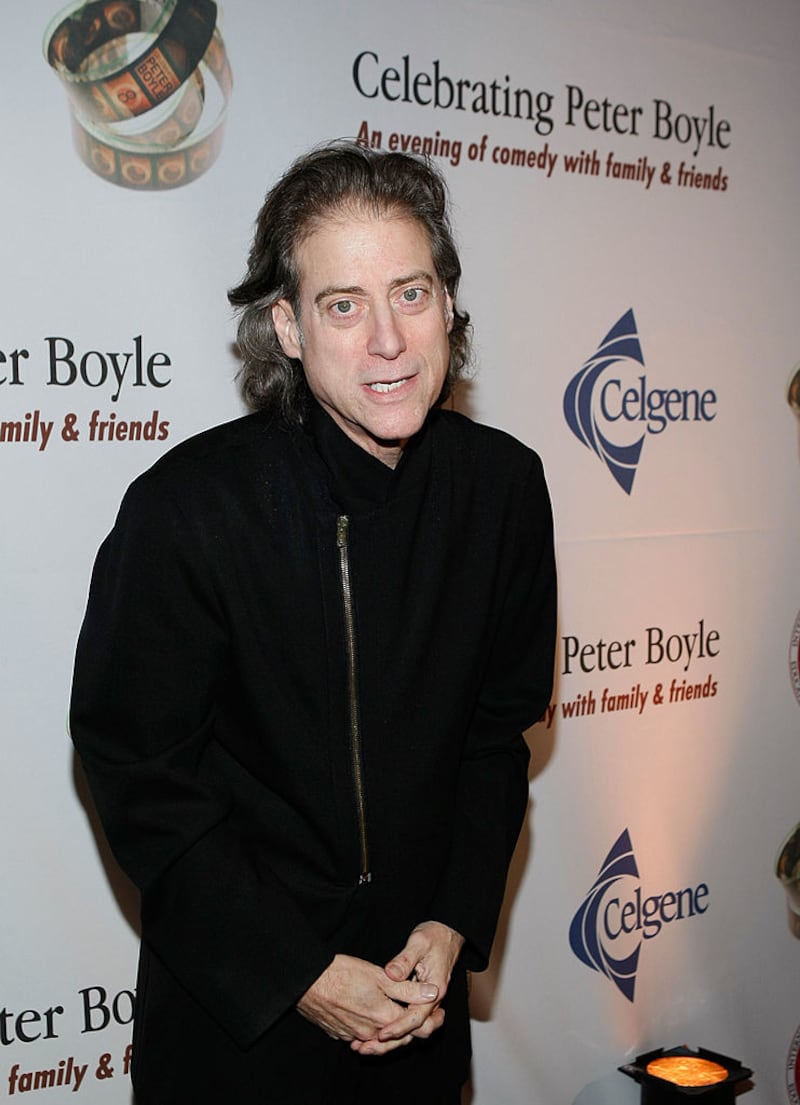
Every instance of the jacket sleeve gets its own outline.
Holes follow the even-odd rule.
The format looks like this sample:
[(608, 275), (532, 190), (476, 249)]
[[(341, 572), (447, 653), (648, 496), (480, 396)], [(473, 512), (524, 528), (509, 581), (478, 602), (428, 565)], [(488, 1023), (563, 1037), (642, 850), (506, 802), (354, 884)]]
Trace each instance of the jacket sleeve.
[(282, 884), (252, 862), (245, 841), (232, 825), (233, 803), (210, 768), (216, 692), (230, 662), (229, 634), (205, 550), (207, 535), (189, 521), (158, 479), (147, 476), (137, 481), (126, 495), (114, 528), (98, 553), (75, 661), (70, 727), (111, 846), (120, 864), (142, 891), (143, 938), (178, 981), (243, 1047), (253, 1042), (291, 1006), (331, 961), (333, 954)]
[(512, 560), (497, 630), (465, 744), (458, 779), (456, 822), (449, 860), (430, 914), (465, 936), (463, 958), (468, 969), (483, 970), (487, 965), (505, 889), (509, 864), (527, 808), (529, 751), (522, 732), (541, 718), (549, 702), (552, 689), (555, 652), (557, 598), (552, 513), (541, 463), (536, 456), (525, 485), (512, 544)]

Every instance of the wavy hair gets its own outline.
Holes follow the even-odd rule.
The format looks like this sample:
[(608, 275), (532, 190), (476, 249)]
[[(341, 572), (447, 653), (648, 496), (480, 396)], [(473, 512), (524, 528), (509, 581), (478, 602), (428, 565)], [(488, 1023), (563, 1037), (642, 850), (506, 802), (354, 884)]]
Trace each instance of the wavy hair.
[(271, 307), (281, 299), (289, 300), (299, 319), (299, 275), (296, 262), (297, 248), (330, 215), (355, 211), (378, 215), (401, 214), (416, 220), (427, 232), (436, 273), (453, 300), (453, 319), (449, 339), (450, 356), (448, 371), (437, 405), (445, 401), (466, 370), (470, 356), (471, 329), (468, 315), (455, 306), (461, 267), (448, 215), (448, 195), (444, 178), (428, 159), (372, 149), (353, 141), (341, 140), (315, 148), (295, 161), (267, 195), (258, 216), (245, 279), (228, 293), (229, 302), (239, 311), (237, 339), (242, 362), (242, 391), (247, 402), (254, 410), (279, 409), (287, 420), (302, 423), (309, 393), (301, 362), (284, 354), (274, 328)]

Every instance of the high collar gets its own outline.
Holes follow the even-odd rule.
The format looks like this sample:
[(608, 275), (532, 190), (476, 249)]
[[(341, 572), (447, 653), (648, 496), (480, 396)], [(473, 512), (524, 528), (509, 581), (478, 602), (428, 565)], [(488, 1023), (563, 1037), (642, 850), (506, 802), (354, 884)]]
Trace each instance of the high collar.
[(340, 508), (347, 512), (368, 511), (384, 505), (407, 481), (407, 469), (415, 467), (412, 459), (425, 435), (425, 427), (408, 442), (395, 468), (388, 466), (353, 441), (315, 399), (310, 404), (306, 427), (309, 435), (328, 472), (332, 496)]

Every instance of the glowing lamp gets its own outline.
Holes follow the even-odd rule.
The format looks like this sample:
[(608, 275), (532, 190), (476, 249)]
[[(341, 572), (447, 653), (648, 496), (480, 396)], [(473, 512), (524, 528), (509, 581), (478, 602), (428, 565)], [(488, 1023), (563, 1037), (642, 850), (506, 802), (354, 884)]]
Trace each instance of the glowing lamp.
[(702, 1105), (734, 1105), (737, 1084), (750, 1078), (752, 1071), (743, 1067), (738, 1060), (701, 1048), (694, 1051), (685, 1046), (668, 1050), (658, 1049), (638, 1056), (634, 1063), (623, 1065), (618, 1069), (642, 1085), (641, 1105), (688, 1105), (686, 1097), (702, 1097)]

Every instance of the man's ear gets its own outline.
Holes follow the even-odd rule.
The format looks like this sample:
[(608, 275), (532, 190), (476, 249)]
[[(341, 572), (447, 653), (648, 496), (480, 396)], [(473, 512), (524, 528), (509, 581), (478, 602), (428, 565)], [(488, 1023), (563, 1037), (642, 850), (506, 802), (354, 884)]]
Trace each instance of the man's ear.
[(447, 333), (449, 334), (452, 330), (454, 317), (453, 299), (449, 292), (446, 288), (444, 292), (445, 308), (445, 317)]
[(271, 308), (274, 328), (283, 352), (290, 358), (302, 360), (302, 343), (300, 337), (300, 328), (291, 305), (287, 299), (279, 299)]

